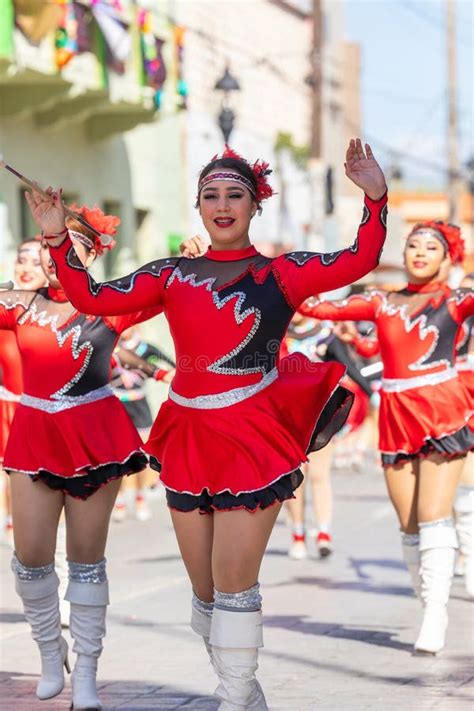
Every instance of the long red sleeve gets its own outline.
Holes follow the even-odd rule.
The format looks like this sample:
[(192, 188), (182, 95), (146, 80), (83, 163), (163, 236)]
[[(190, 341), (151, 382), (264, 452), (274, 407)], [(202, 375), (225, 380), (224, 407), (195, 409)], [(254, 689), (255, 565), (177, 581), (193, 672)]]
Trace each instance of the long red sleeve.
[(365, 196), (363, 215), (355, 241), (349, 248), (331, 253), (294, 252), (282, 255), (273, 262), (273, 268), (284, 285), (286, 295), (291, 304), (296, 308), (309, 296), (342, 287), (356, 281), (371, 271), (378, 265), (386, 234), (387, 195), (376, 202)]
[(302, 314), (309, 317), (321, 320), (344, 321), (357, 321), (364, 320), (373, 321), (376, 317), (377, 309), (380, 302), (380, 295), (376, 292), (371, 292), (365, 295), (356, 295), (341, 301), (326, 301), (320, 302), (313, 307), (307, 304), (302, 304), (298, 310)]
[(177, 258), (157, 260), (141, 267), (127, 276), (107, 282), (97, 283), (78, 259), (68, 236), (59, 247), (50, 247), (50, 254), (55, 263), (58, 277), (65, 292), (74, 306), (82, 313), (98, 315), (120, 315), (140, 311), (152, 307), (156, 308), (163, 305), (165, 285), (177, 262)]

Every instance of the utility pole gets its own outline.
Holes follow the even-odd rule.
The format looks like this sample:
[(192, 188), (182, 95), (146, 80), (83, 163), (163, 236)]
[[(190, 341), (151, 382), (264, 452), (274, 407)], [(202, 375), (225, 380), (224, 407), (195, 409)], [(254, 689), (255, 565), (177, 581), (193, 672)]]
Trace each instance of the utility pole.
[(448, 105), (447, 139), (448, 163), (448, 188), (449, 220), (459, 225), (460, 217), (460, 199), (462, 187), (462, 182), (460, 176), (460, 166), (458, 140), (457, 86), (456, 19), (456, 9), (455, 0), (446, 0), (446, 22), (447, 44), (447, 83)]
[(310, 155), (308, 165), (310, 188), (311, 211), (310, 220), (310, 232), (309, 237), (312, 243), (305, 244), (305, 248), (309, 248), (317, 250), (324, 250), (323, 233), (324, 205), (324, 169), (322, 157), (322, 91), (323, 83), (322, 60), (323, 39), (322, 32), (322, 0), (313, 0), (311, 21), (312, 29), (311, 64), (311, 72), (308, 83), (311, 90)]

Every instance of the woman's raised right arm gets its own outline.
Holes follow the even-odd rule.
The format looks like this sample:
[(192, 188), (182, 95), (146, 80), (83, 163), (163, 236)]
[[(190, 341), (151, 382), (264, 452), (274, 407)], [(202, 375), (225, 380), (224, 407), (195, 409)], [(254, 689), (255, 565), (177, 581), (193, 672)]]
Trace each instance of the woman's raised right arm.
[(127, 276), (115, 280), (97, 283), (80, 261), (68, 236), (58, 247), (50, 246), (50, 255), (55, 264), (58, 278), (66, 294), (76, 309), (83, 313), (95, 315), (119, 315), (159, 306), (163, 304), (165, 285), (179, 258), (173, 258), (157, 260), (141, 267)]

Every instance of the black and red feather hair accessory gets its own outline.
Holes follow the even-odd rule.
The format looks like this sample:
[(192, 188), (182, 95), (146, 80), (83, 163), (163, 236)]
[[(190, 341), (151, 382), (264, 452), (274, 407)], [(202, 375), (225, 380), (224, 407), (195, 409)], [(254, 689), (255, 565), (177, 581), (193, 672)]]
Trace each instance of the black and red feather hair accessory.
[(414, 226), (409, 236), (412, 236), (414, 233), (426, 230), (433, 232), (435, 236), (439, 239), (446, 249), (453, 264), (462, 264), (465, 254), (465, 244), (461, 234), (461, 230), (458, 226), (439, 220), (431, 220), (418, 223)]
[(70, 234), (90, 249), (94, 248), (98, 255), (102, 255), (104, 251), (113, 249), (117, 242), (112, 238), (117, 232), (116, 228), (121, 222), (120, 217), (105, 214), (96, 204), (91, 208), (85, 205), (80, 206), (74, 204), (68, 207), (82, 217), (96, 230), (100, 233), (100, 237), (94, 234), (90, 237), (83, 234), (83, 228), (80, 224), (77, 230), (69, 230)]
[(254, 198), (260, 208), (262, 201), (270, 197), (275, 194), (273, 189), (266, 178), (272, 172), (267, 162), (260, 160), (256, 160), (253, 165), (226, 144), (225, 148), (221, 155), (215, 154), (209, 163), (223, 159), (230, 158), (242, 163), (246, 165), (253, 173), (255, 180), (255, 185), (247, 178), (234, 170), (227, 168), (217, 166), (209, 171), (199, 182), (198, 189), (198, 197), (203, 187), (207, 184), (215, 180), (234, 180), (240, 183), (247, 188)]

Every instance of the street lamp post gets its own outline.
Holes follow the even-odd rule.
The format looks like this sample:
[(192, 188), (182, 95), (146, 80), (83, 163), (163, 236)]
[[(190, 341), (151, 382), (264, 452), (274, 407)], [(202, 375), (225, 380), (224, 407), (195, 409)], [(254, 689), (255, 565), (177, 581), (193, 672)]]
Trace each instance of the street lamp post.
[(228, 143), (235, 123), (235, 113), (231, 106), (231, 92), (240, 91), (240, 86), (237, 80), (231, 74), (228, 66), (226, 66), (224, 74), (221, 79), (216, 82), (214, 89), (222, 92), (222, 101), (221, 110), (217, 118), (225, 143)]

